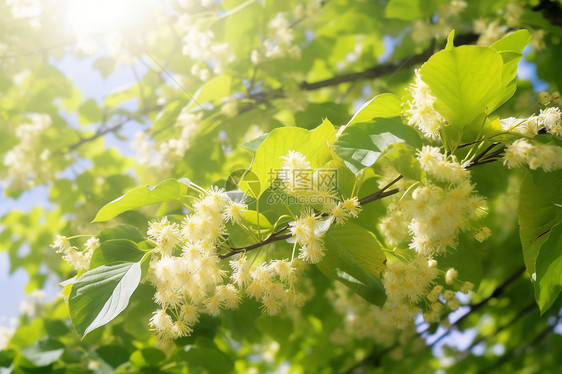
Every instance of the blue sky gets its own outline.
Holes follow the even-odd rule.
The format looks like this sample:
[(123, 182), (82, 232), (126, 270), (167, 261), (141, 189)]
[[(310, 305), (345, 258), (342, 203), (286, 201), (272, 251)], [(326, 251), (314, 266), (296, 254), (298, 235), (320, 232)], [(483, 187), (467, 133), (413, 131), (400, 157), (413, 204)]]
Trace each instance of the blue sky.
[[(135, 78), (130, 67), (122, 65), (118, 66), (112, 75), (105, 80), (99, 72), (91, 68), (92, 64), (99, 56), (88, 57), (83, 59), (78, 59), (70, 55), (65, 55), (65, 57), (52, 63), (57, 67), (82, 91), (84, 100), (91, 98), (95, 99), (98, 103), (102, 103), (104, 98), (119, 87), (133, 82)], [(0, 324), (5, 324), (6, 319), (19, 316), (19, 304), (25, 297), (24, 289), (29, 277), (25, 271), (20, 269), (9, 275), (9, 260), (7, 251), (0, 251), (0, 301), (0, 315), (7, 318), (0, 318)], [(26, 212), (39, 205), (46, 209), (54, 207), (48, 200), (49, 188), (45, 186), (40, 186), (23, 193), (16, 199), (4, 197), (4, 189), (0, 187), (1, 204), (0, 209), (0, 217), (10, 211), (15, 210)], [(106, 139), (106, 146), (119, 148), (121, 152), (131, 155), (135, 153), (127, 141), (122, 141), (110, 134)], [(45, 289), (47, 299), (53, 299), (60, 290), (56, 279), (51, 278), (47, 282)], [(139, 128), (139, 124), (131, 123), (122, 129), (122, 134), (129, 137)], [(63, 114), (67, 121), (78, 126), (76, 114)], [(146, 68), (140, 63), (136, 68), (143, 75)], [(129, 109), (135, 109), (132, 104)]]

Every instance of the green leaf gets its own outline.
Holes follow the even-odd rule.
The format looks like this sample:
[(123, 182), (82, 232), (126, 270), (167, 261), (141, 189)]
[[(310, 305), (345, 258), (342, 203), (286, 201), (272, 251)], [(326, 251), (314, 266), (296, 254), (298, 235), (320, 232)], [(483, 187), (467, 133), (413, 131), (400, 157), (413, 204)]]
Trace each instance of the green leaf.
[(275, 129), (269, 134), (257, 149), (252, 162), (251, 171), (254, 173), (250, 176), (257, 178), (260, 187), (251, 189), (250, 184), (254, 181), (247, 181), (245, 177), (239, 182), (240, 189), (246, 193), (249, 191), (253, 191), (255, 195), (251, 197), (259, 197), (265, 189), (276, 176), (276, 171), (281, 168), (281, 157), (286, 155), (290, 150), (297, 151), (301, 151), (310, 137), (309, 130), (296, 127), (285, 127)]
[(38, 367), (42, 367), (47, 366), (58, 360), (63, 354), (66, 346), (59, 341), (51, 338), (45, 338), (35, 342), (30, 346), (22, 349), (21, 352), (25, 358)]
[(158, 139), (157, 135), (160, 133), (164, 133), (168, 129), (168, 133), (174, 131), (174, 125), (177, 120), (179, 115), (186, 104), (186, 100), (176, 100), (171, 102), (170, 102), (157, 114), (153, 125), (150, 130), (153, 139)]
[(326, 257), (316, 266), (326, 275), (341, 282), (368, 301), (376, 305), (382, 306), (386, 299), (385, 290), (380, 280), (381, 274), (385, 267), (385, 256), (372, 233), (358, 225), (349, 222), (342, 226), (333, 226), (327, 232), (325, 237)]
[(82, 103), (78, 109), (78, 115), (80, 125), (85, 125), (102, 121), (103, 112), (95, 100), (89, 99)]
[[(123, 347), (119, 345), (113, 344), (115, 345), (107, 345), (99, 347), (94, 351), (100, 359), (109, 366), (114, 369), (123, 364), (129, 361), (130, 352)], [(113, 372), (112, 370), (108, 372)]]
[(336, 132), (332, 124), (328, 119), (324, 119), (320, 125), (309, 131), (310, 139), (302, 149), (302, 152), (310, 163), (312, 168), (323, 166), (331, 156), (330, 149), (331, 145), (337, 140)]
[(531, 171), (526, 173), (522, 181), (519, 198), (518, 218), (520, 231), (520, 237), (522, 246), (525, 265), (529, 274), (532, 275), (536, 270), (536, 260), (543, 245), (547, 240), (549, 231), (560, 222), (562, 215), (562, 209), (558, 204), (562, 204), (562, 196), (559, 191), (562, 191), (562, 171), (546, 173), (539, 171)]
[(200, 367), (206, 369), (211, 374), (224, 374), (232, 372), (234, 368), (234, 365), (231, 359), (226, 355), (217, 349), (204, 348), (198, 347), (192, 347), (189, 351), (182, 353), (182, 357), (184, 357), (190, 368)]
[(244, 221), (252, 226), (259, 228), (265, 229), (269, 229), (272, 228), (272, 224), (270, 222), (264, 215), (253, 210), (249, 210), (245, 212), (244, 213)]
[(93, 68), (99, 71), (104, 78), (107, 78), (114, 71), (116, 63), (115, 59), (112, 57), (102, 57), (98, 59), (92, 64)]
[(518, 64), (522, 57), (522, 51), (529, 42), (531, 37), (529, 31), (522, 29), (510, 34), (503, 38), (492, 44), (491, 47), (499, 52), (503, 60), (502, 79), (503, 87), (495, 103), (490, 105), (490, 112), (496, 109), (512, 97), (516, 90), (516, 77)]
[(141, 87), (137, 82), (132, 84), (118, 88), (104, 99), (104, 102), (107, 107), (116, 107), (120, 104), (127, 101), (141, 97), (143, 97), (143, 93), (149, 94), (148, 90), (147, 92), (148, 87), (141, 92)]
[(491, 47), (498, 51), (512, 51), (516, 52), (521, 53), (525, 47), (530, 41), (531, 37), (529, 31), (525, 29), (521, 29), (512, 33), (493, 43), (490, 47)]
[(118, 239), (127, 239), (137, 243), (144, 240), (143, 236), (137, 228), (133, 226), (124, 224), (120, 224), (118, 225), (112, 226), (102, 230), (96, 235), (100, 241), (102, 243), (109, 240)]
[(166, 358), (165, 354), (162, 350), (155, 348), (151, 347), (147, 347), (136, 351), (130, 356), (130, 361), (133, 366), (140, 367), (158, 367)]
[(71, 321), (80, 335), (84, 336), (93, 330), (106, 324), (112, 320), (127, 307), (131, 296), (138, 286), (141, 276), (141, 267), (139, 262), (126, 262), (109, 265), (103, 265), (86, 272), (73, 284), (68, 301)]
[(118, 262), (139, 262), (145, 253), (139, 249), (136, 243), (130, 240), (124, 239), (114, 239), (102, 242), (98, 248), (94, 251), (90, 261), (90, 269), (92, 269), (107, 264)]
[(179, 179), (169, 179), (162, 182), (155, 186), (138, 187), (128, 192), (124, 195), (107, 204), (99, 210), (96, 216), (92, 222), (101, 222), (109, 220), (126, 211), (136, 209), (151, 204), (181, 199), (182, 197), (186, 195), (191, 181), (185, 178)]
[(445, 50), (450, 51), (454, 48), (454, 42), (455, 30), (452, 30), (448, 36), (447, 38), (447, 42), (445, 48)]
[(277, 176), (277, 172), (281, 167), (281, 157), (286, 155), (290, 150), (302, 153), (311, 164), (311, 168), (321, 167), (330, 156), (329, 146), (336, 139), (335, 130), (332, 125), (328, 120), (324, 120), (322, 124), (310, 131), (299, 127), (289, 127), (277, 128), (270, 132), (256, 150), (250, 172), (245, 175), (239, 183), (239, 188), (246, 194), (255, 198), (259, 197)]
[(12, 349), (4, 349), (0, 351), (0, 373), (2, 374), (4, 373), (2, 368), (5, 368), (10, 367), (17, 355), (16, 351)]
[(410, 145), (415, 148), (421, 147), (421, 141), (416, 131), (412, 128), (403, 124), (399, 118), (392, 119), (376, 119), (372, 122), (358, 123), (346, 128), (333, 146), (336, 154), (343, 159), (346, 165), (356, 175), (360, 173), (365, 169), (373, 165), (387, 147), (395, 143), (405, 143)]
[(239, 341), (243, 340), (246, 337), (254, 332), (256, 327), (256, 321), (262, 314), (259, 307), (260, 305), (255, 299), (245, 298), (237, 309), (233, 310), (226, 310), (220, 313), (224, 319), (222, 323), (226, 323), (229, 329), (233, 333), (233, 338)]
[(269, 134), (267, 134), (269, 133), (263, 134), (252, 140), (241, 145), (243, 147), (250, 150), (251, 151), (255, 152), (264, 140)]
[(401, 116), (401, 99), (396, 95), (388, 93), (384, 93), (374, 97), (374, 98), (367, 102), (357, 111), (346, 125), (349, 126), (354, 123), (365, 122), (369, 121), (375, 118), (389, 118)]
[(423, 17), (431, 13), (431, 8), (427, 7), (432, 1), (424, 0), (390, 0), (387, 5), (385, 9), (385, 14), (387, 18), (394, 18), (404, 20), (412, 20)]
[(558, 225), (552, 229), (549, 233), (545, 235), (547, 238), (538, 255), (536, 263), (536, 280), (534, 284), (536, 300), (542, 315), (550, 308), (562, 290), (562, 226)]
[(421, 180), (422, 175), (420, 163), (415, 156), (416, 154), (416, 149), (404, 143), (395, 143), (386, 148), (379, 160), (382, 162), (386, 162), (396, 169), (400, 174), (407, 178), (415, 180)]
[(223, 74), (214, 77), (208, 81), (200, 88), (196, 91), (191, 100), (187, 106), (188, 108), (211, 101), (217, 104), (219, 100), (230, 95), (231, 90), (232, 78), (230, 75)]
[(448, 50), (440, 51), (431, 57), (421, 68), (421, 76), (424, 82), (430, 87), (432, 95), (436, 97), (435, 107), (453, 127), (462, 130), (464, 126), (486, 112), (486, 108), (492, 103), (496, 101), (502, 86), (502, 71), (503, 65), (501, 55), (492, 48), (477, 46), (461, 46)]

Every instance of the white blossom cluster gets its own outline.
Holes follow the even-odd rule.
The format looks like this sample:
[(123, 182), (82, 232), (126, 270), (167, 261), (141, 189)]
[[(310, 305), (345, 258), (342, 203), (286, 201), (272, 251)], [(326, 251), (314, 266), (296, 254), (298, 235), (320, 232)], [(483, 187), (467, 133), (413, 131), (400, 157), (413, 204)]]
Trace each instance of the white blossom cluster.
[(555, 145), (533, 142), (526, 139), (518, 139), (506, 147), (504, 158), (504, 164), (509, 168), (513, 168), (520, 167), (524, 165), (528, 165), (530, 169), (535, 170), (540, 168), (547, 172), (562, 169), (562, 147)]
[(302, 264), (297, 260), (290, 261), (286, 259), (280, 260), (275, 260), (256, 266), (252, 271), (245, 256), (241, 255), (237, 260), (230, 261), (230, 265), (233, 270), (231, 278), (240, 287), (245, 289), (245, 293), (250, 297), (254, 298), (262, 304), (262, 309), (269, 315), (278, 315), (283, 309), (292, 308), (296, 306), (301, 306), (304, 300), (302, 295), (296, 292), (295, 285), (297, 278), (298, 271)]
[(306, 157), (299, 152), (290, 150), (286, 155), (281, 157), (281, 166), (282, 172), (278, 173), (279, 178), (284, 181), (287, 185), (288, 190), (291, 192), (296, 192), (304, 177), (299, 177), (300, 173), (312, 170), (310, 162), (306, 158)]
[(41, 0), (6, 0), (6, 4), (10, 9), (11, 14), (14, 19), (29, 19), (30, 25), (34, 28), (38, 28), (42, 25), (39, 18), (43, 11), (43, 6)]
[[(397, 260), (390, 261), (383, 275), (383, 282), (388, 298), (382, 307), (372, 305), (339, 283), (334, 284), (334, 289), (327, 292), (327, 297), (332, 303), (336, 311), (344, 317), (343, 326), (335, 331), (330, 337), (334, 342), (342, 344), (349, 344), (351, 336), (360, 339), (371, 339), (383, 346), (389, 346), (395, 343), (397, 334), (403, 337), (411, 337), (411, 333), (416, 331), (413, 323), (417, 314), (422, 312), (425, 322), (440, 322), (442, 312), (447, 308), (454, 311), (461, 305), (456, 296), (456, 291), (467, 293), (475, 287), (471, 282), (461, 282), (457, 280), (458, 273), (454, 268), (450, 268), (444, 273), (437, 268), (437, 262), (422, 256), (417, 256), (406, 262), (401, 262)], [(442, 276), (448, 288), (438, 284), (437, 279)]]
[(435, 110), (434, 105), (436, 99), (431, 93), (429, 86), (422, 80), (419, 69), (415, 69), (415, 81), (410, 87), (411, 99), (407, 104), (409, 108), (406, 111), (408, 119), (408, 125), (418, 129), (422, 132), (424, 136), (430, 139), (440, 139), (439, 131), (446, 121), (440, 113)]
[(562, 136), (562, 129), (561, 110), (557, 107), (547, 107), (549, 108), (541, 109), (539, 115), (535, 115), (525, 118), (508, 117), (500, 120), (500, 125), (504, 131), (519, 133), (528, 137), (532, 137), (538, 134), (540, 130), (544, 128), (548, 132), (555, 135)]
[(210, 78), (211, 72), (215, 74), (220, 74), (224, 72), (225, 67), (235, 59), (235, 57), (229, 44), (225, 42), (223, 43), (217, 43), (213, 32), (207, 29), (203, 31), (197, 26), (192, 18), (188, 15), (182, 15), (177, 23), (178, 28), (181, 30), (183, 37), (182, 53), (197, 62), (192, 66), (191, 73), (204, 81)]
[(47, 129), (51, 124), (51, 119), (49, 115), (45, 114), (31, 114), (29, 117), (29, 123), (22, 124), (17, 127), (15, 133), (19, 139), (19, 143), (4, 155), (3, 163), (8, 169), (8, 174), (6, 180), (10, 181), (9, 184), (19, 188), (33, 187), (34, 183), (33, 177), (38, 177), (43, 179), (48, 177), (50, 173), (46, 163), (49, 159), (51, 153), (46, 149), (39, 153), (40, 148), (40, 139), (43, 131)]
[(325, 255), (324, 250), (324, 244), (322, 238), (325, 232), (322, 228), (321, 214), (316, 214), (311, 210), (307, 210), (295, 221), (290, 223), (290, 232), (295, 238), (296, 244), (300, 245), (300, 250), (299, 258), (314, 264), (320, 262)]
[[(413, 190), (410, 197), (405, 195), (399, 203), (389, 205), (387, 216), (381, 219), (379, 226), (389, 245), (398, 245), (411, 235), (412, 239), (408, 246), (419, 254), (429, 257), (445, 253), (448, 248), (456, 248), (459, 233), (472, 228), (470, 221), (476, 219), (486, 211), (486, 202), (484, 198), (474, 193), (474, 186), (470, 181), (470, 173), (452, 157), (445, 157), (437, 147), (425, 146), (418, 153), (417, 157), (423, 170), (427, 173), (426, 181)], [(480, 239), (482, 238), (481, 231), (477, 231)]]
[(357, 217), (361, 210), (361, 207), (357, 198), (350, 198), (333, 206), (330, 211), (328, 218), (323, 218), (323, 214), (317, 213), (310, 209), (305, 209), (301, 215), (294, 221), (289, 224), (291, 233), (294, 237), (295, 243), (299, 245), (299, 258), (309, 263), (314, 264), (320, 262), (325, 255), (323, 237), (333, 220), (337, 224), (343, 225), (349, 217)]
[(335, 196), (335, 185), (326, 182), (328, 179), (329, 173), (334, 170), (328, 169), (312, 168), (310, 163), (302, 153), (296, 151), (290, 150), (286, 155), (281, 157), (281, 168), (276, 175), (283, 183), (288, 192), (292, 194), (304, 197), (309, 197), (314, 196), (317, 202), (323, 202), (327, 211), (334, 209), (334, 205), (337, 200)]
[(440, 5), (437, 9), (437, 18), (436, 22), (431, 22), (421, 19), (416, 19), (413, 23), (411, 36), (416, 45), (420, 45), (435, 38), (445, 39), (458, 21), (458, 17), (468, 5), (466, 1), (460, 0), (453, 0), (451, 1)]
[(0, 325), (0, 350), (2, 350), (6, 349), (12, 337), (15, 332), (15, 328), (10, 326), (6, 326)]
[(312, 181), (322, 180), (324, 171), (320, 169), (313, 170), (309, 161), (299, 152), (291, 150), (286, 155), (281, 157), (281, 170), (277, 175), (285, 184), (289, 192), (302, 196), (313, 196), (317, 198), (323, 198), (323, 213), (330, 218), (323, 218), (323, 214), (317, 213), (310, 209), (304, 210), (296, 220), (290, 223), (290, 231), (299, 247), (299, 258), (313, 264), (321, 261), (324, 256), (324, 246), (322, 238), (332, 222), (342, 225), (351, 217), (357, 217), (361, 210), (359, 201), (356, 196), (337, 203), (333, 192), (328, 186), (316, 184), (309, 189), (298, 188), (303, 184), (308, 185)]
[(320, 11), (323, 4), (326, 0), (309, 0), (304, 4), (297, 4), (294, 9), (293, 13), (296, 19), (305, 19), (311, 18), (318, 15), (319, 10)]
[(77, 247), (71, 245), (70, 239), (65, 236), (57, 235), (55, 240), (51, 247), (56, 249), (56, 253), (62, 253), (63, 259), (77, 270), (89, 270), (90, 262), (94, 250), (100, 246), (100, 242), (98, 238), (94, 237), (89, 238), (84, 245), (85, 249), (79, 252)]
[[(437, 261), (418, 254), (413, 260), (406, 263), (395, 261), (389, 263), (383, 275), (383, 281), (388, 297), (383, 309), (391, 311), (394, 323), (397, 327), (404, 328), (412, 321), (421, 308), (425, 322), (436, 322), (440, 320), (442, 310), (446, 307), (453, 311), (462, 305), (455, 297), (455, 289), (447, 289), (442, 285), (436, 283), (435, 279), (439, 276), (440, 272), (437, 268)], [(453, 285), (458, 275), (457, 271), (453, 268), (449, 268), (444, 275), (446, 285)], [(470, 282), (465, 282), (459, 287), (454, 287), (465, 294), (475, 286)]]
[(236, 309), (240, 301), (239, 290), (232, 284), (224, 284), (226, 271), (221, 269), (217, 249), (222, 243), (226, 234), (225, 225), (229, 213), (238, 220), (246, 208), (241, 204), (233, 211), (227, 207), (239, 204), (231, 201), (221, 189), (213, 188), (207, 191), (202, 191), (200, 198), (193, 203), (193, 213), (187, 215), (181, 224), (169, 222), (166, 216), (159, 221), (151, 222), (147, 234), (156, 246), (155, 251), (161, 254), (160, 258), (156, 257), (151, 264), (149, 272), (149, 279), (156, 287), (155, 299), (161, 308), (155, 311), (150, 321), (150, 325), (158, 338), (166, 341), (191, 334), (192, 327), (198, 320), (200, 311), (217, 315), (223, 308)]
[(340, 282), (335, 282), (333, 289), (329, 289), (326, 294), (335, 309), (343, 318), (343, 324), (333, 332), (330, 337), (335, 344), (348, 345), (352, 337), (360, 340), (367, 339), (372, 339), (378, 344), (385, 347), (391, 346), (395, 341), (396, 335), (400, 333), (409, 335), (412, 329), (407, 329), (399, 330), (394, 322), (393, 313), (387, 309), (376, 306), (368, 302)]
[(482, 19), (478, 19), (473, 22), (473, 27), (474, 31), (480, 35), (477, 42), (478, 45), (487, 46), (492, 44), (503, 37), (507, 33), (508, 27), (504, 25), (500, 25), (500, 22), (497, 20), (489, 21)]
[(153, 169), (162, 175), (167, 175), (172, 169), (177, 161), (181, 160), (184, 157), (185, 153), (191, 146), (199, 128), (202, 115), (191, 113), (183, 109), (173, 126), (178, 130), (179, 136), (164, 141), (154, 146), (147, 140), (144, 132), (137, 132), (132, 142), (132, 146), (137, 152), (138, 161), (139, 165)]
[(300, 58), (301, 50), (299, 46), (294, 43), (294, 34), (287, 13), (279, 13), (268, 23), (268, 30), (266, 39), (263, 41), (264, 53), (265, 57), (269, 59), (281, 58), (282, 57)]
[(248, 261), (245, 253), (241, 253), (238, 258), (229, 262), (230, 269), (221, 266), (218, 251), (226, 239), (226, 222), (241, 223), (247, 208), (245, 204), (232, 201), (222, 189), (212, 188), (208, 191), (203, 190), (200, 198), (193, 203), (192, 212), (179, 224), (171, 222), (166, 218), (150, 223), (147, 236), (156, 244), (155, 251), (161, 255), (152, 262), (149, 272), (149, 279), (155, 286), (157, 291), (154, 297), (160, 307), (153, 315), (149, 323), (157, 337), (163, 340), (170, 340), (190, 334), (201, 313), (216, 315), (225, 309), (237, 309), (244, 294), (260, 302), (264, 311), (270, 315), (277, 315), (285, 308), (300, 305), (302, 298), (295, 290), (298, 261), (276, 260), (254, 266)]
[(45, 292), (39, 289), (35, 289), (28, 295), (27, 295), (25, 299), (21, 301), (19, 305), (19, 309), (21, 314), (26, 316), (31, 319), (41, 315), (42, 309), (45, 302)]

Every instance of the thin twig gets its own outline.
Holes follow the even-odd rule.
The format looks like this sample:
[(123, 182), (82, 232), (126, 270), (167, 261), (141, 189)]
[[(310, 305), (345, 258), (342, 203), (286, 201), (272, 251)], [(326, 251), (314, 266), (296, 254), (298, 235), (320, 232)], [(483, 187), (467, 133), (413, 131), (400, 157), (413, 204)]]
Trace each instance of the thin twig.
[(474, 340), (471, 344), (465, 351), (470, 351), (471, 349), (485, 340), (495, 336), (502, 331), (509, 327), (513, 325), (520, 319), (532, 311), (536, 310), (537, 306), (536, 302), (533, 301), (528, 305), (517, 313), (511, 320), (504, 324), (500, 326), (492, 333)]
[[(250, 251), (278, 241), (285, 240), (291, 237), (293, 233), (281, 234), (290, 228), (289, 224), (282, 227), (282, 228), (275, 232), (265, 239), (250, 245), (242, 247), (231, 247), (229, 252), (219, 255), (219, 259), (224, 259), (235, 255), (239, 253)], [(380, 190), (359, 200), (360, 205), (364, 205), (391, 195), (395, 194), (400, 190), (395, 189), (387, 191), (392, 185), (402, 178), (401, 174), (400, 176), (396, 178), (385, 186)], [(327, 214), (323, 214), (324, 217)]]
[(478, 374), (483, 374), (488, 372), (501, 366), (512, 358), (519, 356), (526, 351), (542, 341), (546, 337), (554, 330), (561, 318), (561, 316), (558, 316), (552, 325), (548, 325), (544, 328), (529, 342), (507, 352), (498, 360), (491, 365), (479, 371)]
[[(453, 323), (449, 329), (437, 339), (440, 340), (451, 332), (452, 327), (461, 323), (471, 314), (479, 310), (492, 299), (497, 297), (503, 293), (508, 286), (524, 273), (525, 267), (519, 269), (501, 284), (487, 297), (475, 304), (469, 306), (469, 311)], [(399, 347), (401, 345), (398, 342), (386, 348), (379, 352), (373, 352), (355, 365), (344, 372), (344, 374), (356, 374), (361, 373), (368, 367), (376, 367), (384, 355)], [(429, 330), (429, 326), (417, 333), (420, 337)], [(436, 342), (431, 343), (435, 344)]]
[(490, 300), (497, 297), (502, 294), (506, 287), (508, 286), (520, 277), (525, 271), (525, 267), (524, 266), (519, 269), (507, 279), (499, 286), (487, 297), (479, 302), (475, 304), (469, 305), (469, 310), (463, 315), (450, 325), (450, 326), (447, 330), (431, 343), (432, 347), (435, 345), (447, 336), (453, 331), (453, 327), (458, 326), (465, 320), (468, 316), (477, 311), (487, 304)]

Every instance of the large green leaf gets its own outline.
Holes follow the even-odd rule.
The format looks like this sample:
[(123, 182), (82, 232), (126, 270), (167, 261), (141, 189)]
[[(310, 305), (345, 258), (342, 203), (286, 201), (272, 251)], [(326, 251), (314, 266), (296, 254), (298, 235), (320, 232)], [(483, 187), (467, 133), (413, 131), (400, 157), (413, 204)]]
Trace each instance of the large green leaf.
[(136, 351), (130, 356), (130, 361), (133, 366), (140, 367), (157, 367), (166, 359), (166, 355), (162, 350), (152, 347), (148, 347)]
[(58, 360), (63, 354), (66, 346), (59, 341), (51, 338), (45, 338), (35, 342), (30, 346), (22, 349), (21, 352), (28, 360), (38, 367), (42, 367), (47, 366)]
[(101, 208), (92, 222), (101, 222), (109, 220), (126, 211), (136, 209), (140, 207), (152, 204), (180, 199), (187, 194), (191, 182), (185, 178), (179, 179), (168, 179), (155, 186), (138, 187), (130, 191)]
[(97, 59), (92, 65), (93, 68), (99, 71), (104, 78), (106, 78), (110, 75), (112, 74), (115, 69), (116, 63), (115, 59), (113, 57), (105, 56), (107, 57), (102, 57)]
[(461, 130), (466, 125), (484, 113), (489, 105), (496, 102), (502, 87), (502, 72), (503, 64), (501, 55), (494, 48), (477, 46), (461, 46), (447, 50), (442, 50), (431, 57), (421, 68), (421, 76), (424, 82), (430, 87), (432, 95), (436, 97), (435, 107), (446, 119), (451, 125)]
[(522, 246), (525, 265), (530, 275), (536, 271), (535, 266), (537, 257), (542, 246), (548, 238), (548, 234), (551, 229), (560, 222), (562, 215), (562, 193), (562, 171), (546, 173), (539, 171), (527, 172), (522, 182), (520, 192), (518, 213), (519, 217), (520, 237)]
[(503, 87), (495, 103), (490, 105), (489, 110), (492, 111), (503, 104), (510, 98), (512, 97), (516, 89), (516, 77), (518, 64), (522, 57), (522, 52), (525, 47), (530, 41), (530, 33), (524, 29), (512, 33), (492, 44), (491, 47), (499, 52), (503, 60), (502, 79), (502, 85)]
[(90, 261), (90, 269), (107, 264), (118, 262), (136, 262), (140, 260), (145, 253), (139, 249), (136, 243), (130, 240), (124, 239), (115, 239), (102, 242), (98, 248), (94, 252)]
[(562, 225), (558, 225), (552, 229), (549, 233), (545, 235), (547, 239), (540, 250), (536, 263), (536, 280), (534, 284), (535, 288), (535, 295), (537, 303), (542, 313), (546, 312), (552, 305), (562, 290)]
[(330, 146), (337, 140), (336, 132), (332, 124), (328, 119), (324, 119), (320, 125), (309, 131), (310, 136), (310, 140), (306, 142), (306, 143), (302, 149), (303, 155), (305, 155), (313, 168), (318, 167), (322, 167), (327, 160), (331, 157), (330, 150)]
[(374, 97), (374, 98), (365, 103), (362, 107), (358, 109), (346, 126), (356, 123), (369, 121), (375, 118), (389, 118), (396, 117), (401, 115), (401, 99), (396, 95), (388, 93), (384, 93)]
[(286, 155), (290, 150), (297, 151), (301, 151), (305, 144), (310, 138), (309, 131), (305, 129), (296, 127), (286, 127), (275, 129), (266, 137), (256, 150), (252, 163), (250, 176), (253, 179), (249, 181), (246, 175), (239, 183), (240, 189), (253, 197), (259, 197), (265, 189), (276, 176), (276, 172), (281, 168), (281, 157)]
[[(232, 372), (234, 368), (234, 364), (231, 358), (223, 353), (219, 350), (213, 347), (212, 348), (202, 347), (191, 347), (191, 349), (180, 354), (178, 354), (178, 358), (182, 358), (187, 362), (189, 367), (194, 369), (199, 368), (205, 369), (205, 372), (212, 374), (224, 374)], [(194, 372), (200, 372), (199, 370)]]
[(95, 100), (89, 99), (82, 103), (78, 109), (79, 124), (83, 125), (98, 122), (102, 120), (103, 112)]
[(405, 143), (395, 143), (386, 148), (379, 160), (383, 162), (386, 162), (396, 169), (400, 174), (407, 178), (415, 180), (421, 180), (422, 172), (420, 163), (415, 156), (416, 156), (416, 149)]
[(174, 125), (176, 122), (180, 113), (188, 101), (179, 99), (171, 102), (166, 105), (155, 117), (153, 125), (150, 130), (152, 138), (158, 139), (159, 133), (164, 133), (168, 134), (174, 131)]
[(388, 119), (378, 118), (370, 122), (356, 123), (346, 128), (333, 146), (336, 154), (343, 159), (345, 163), (351, 171), (357, 175), (365, 169), (373, 165), (388, 146), (397, 143), (405, 143), (415, 148), (421, 147), (421, 141), (416, 131), (412, 128), (403, 124), (399, 118)]
[(253, 152), (257, 151), (258, 148), (264, 140), (269, 134), (267, 133), (259, 136), (241, 145), (243, 147)]
[(385, 290), (380, 280), (381, 274), (385, 267), (385, 256), (372, 233), (358, 225), (349, 222), (343, 226), (333, 226), (327, 232), (325, 237), (326, 257), (316, 266), (326, 275), (341, 282), (371, 303), (382, 306), (386, 299)]
[(143, 236), (137, 228), (131, 225), (123, 224), (113, 226), (109, 227), (102, 230), (96, 235), (100, 241), (102, 243), (106, 241), (117, 239), (126, 239), (130, 240), (134, 242), (139, 242), (144, 240)]
[(336, 140), (335, 131), (332, 125), (328, 120), (324, 120), (322, 124), (310, 131), (299, 127), (286, 127), (274, 129), (260, 144), (255, 153), (251, 168), (251, 173), (247, 174), (239, 183), (239, 188), (247, 194), (257, 198), (261, 195), (277, 175), (277, 171), (281, 168), (281, 157), (286, 155), (290, 151), (297, 151), (304, 155), (311, 164), (312, 168), (320, 167), (327, 159), (330, 155), (329, 146)]
[(232, 78), (230, 75), (223, 74), (214, 77), (208, 81), (199, 89), (195, 93), (192, 97), (190, 102), (187, 105), (187, 109), (210, 101), (218, 103), (218, 100), (228, 96), (231, 90)]
[(501, 39), (493, 43), (490, 47), (491, 47), (498, 51), (511, 51), (521, 53), (525, 47), (529, 42), (531, 38), (529, 31), (522, 29), (509, 34)]
[(103, 265), (85, 273), (73, 284), (68, 301), (71, 321), (80, 335), (84, 336), (93, 330), (108, 323), (112, 320), (127, 307), (131, 296), (138, 286), (141, 276), (141, 262), (125, 262), (108, 265)]
[(430, 15), (435, 8), (436, 0), (390, 0), (386, 6), (385, 11), (386, 18), (393, 18), (405, 20), (412, 20)]

